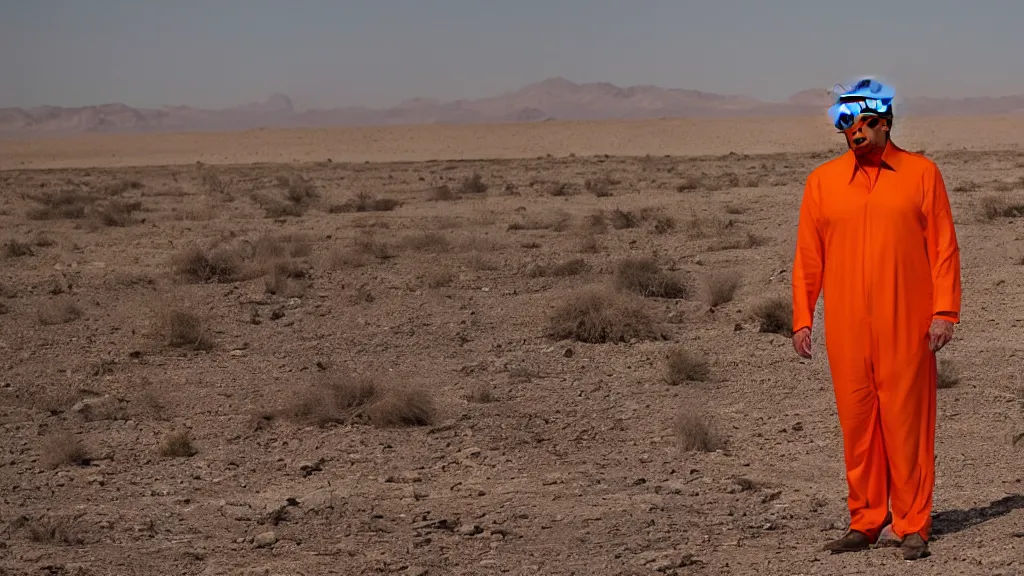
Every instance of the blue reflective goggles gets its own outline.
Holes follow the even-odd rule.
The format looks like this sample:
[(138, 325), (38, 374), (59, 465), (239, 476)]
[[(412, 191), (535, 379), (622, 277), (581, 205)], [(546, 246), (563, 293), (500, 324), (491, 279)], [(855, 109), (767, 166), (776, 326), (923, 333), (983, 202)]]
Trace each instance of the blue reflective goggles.
[(864, 114), (869, 114), (879, 116), (887, 116), (891, 114), (892, 108), (892, 101), (895, 95), (894, 90), (874, 80), (866, 79), (859, 82), (849, 89), (842, 90), (838, 95), (835, 102), (828, 110), (829, 117), (834, 126), (841, 131), (845, 131), (854, 125), (858, 117)]

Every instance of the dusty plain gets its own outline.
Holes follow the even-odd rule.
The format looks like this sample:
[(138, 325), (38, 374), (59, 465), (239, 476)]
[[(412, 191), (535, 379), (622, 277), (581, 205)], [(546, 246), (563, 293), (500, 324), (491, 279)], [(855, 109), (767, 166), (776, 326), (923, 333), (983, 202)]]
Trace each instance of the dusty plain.
[(933, 556), (908, 565), (894, 546), (834, 557), (819, 551), (824, 542), (842, 534), (846, 523), (842, 444), (819, 330), (810, 362), (795, 357), (787, 333), (792, 246), (803, 180), (813, 167), (842, 151), (837, 137), (816, 119), (700, 120), (324, 130), (146, 136), (96, 136), (0, 144), (0, 574), (474, 574), (645, 575), (672, 574), (1024, 574), (1024, 151), (1020, 147), (1024, 117), (907, 119), (895, 133), (899, 144), (935, 159), (945, 174), (962, 247), (964, 303), (955, 341), (941, 352)]

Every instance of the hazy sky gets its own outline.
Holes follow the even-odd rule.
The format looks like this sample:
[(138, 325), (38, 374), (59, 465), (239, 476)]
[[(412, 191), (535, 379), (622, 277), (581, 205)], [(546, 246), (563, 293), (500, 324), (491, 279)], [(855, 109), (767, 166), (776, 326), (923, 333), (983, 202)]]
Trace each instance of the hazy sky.
[(782, 99), (804, 88), (826, 88), (864, 73), (890, 79), (904, 95), (999, 95), (1024, 92), (1024, 3), (1020, 0), (979, 0), (973, 9), (966, 0), (704, 0), (0, 0), (0, 106), (85, 105), (118, 101), (134, 106), (189, 105), (218, 108), (264, 99), (274, 92), (288, 93), (299, 107), (350, 105), (391, 106), (409, 97), (474, 98), (496, 94), (556, 75), (578, 82), (606, 81), (621, 85), (646, 84)]

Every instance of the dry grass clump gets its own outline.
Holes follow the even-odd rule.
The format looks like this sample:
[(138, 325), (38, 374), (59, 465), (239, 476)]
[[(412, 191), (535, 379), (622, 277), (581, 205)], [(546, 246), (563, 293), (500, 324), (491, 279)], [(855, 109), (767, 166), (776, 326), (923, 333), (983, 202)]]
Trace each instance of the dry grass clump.
[(174, 256), (173, 263), (178, 273), (195, 281), (206, 282), (229, 283), (253, 279), (266, 274), (280, 273), (290, 277), (305, 277), (307, 265), (302, 259), (310, 255), (312, 251), (312, 244), (306, 237), (296, 234), (264, 234), (253, 242), (246, 241), (231, 245), (217, 241), (205, 246), (195, 244)]
[(490, 403), (496, 400), (493, 387), (491, 384), (484, 382), (477, 382), (469, 387), (464, 396), (467, 401), (471, 403)]
[(88, 543), (83, 534), (89, 530), (73, 518), (65, 517), (54, 517), (48, 516), (32, 519), (23, 516), (10, 523), (11, 532), (24, 529), (29, 540), (36, 543), (66, 546), (78, 546)]
[(642, 301), (635, 300), (626, 294), (598, 287), (589, 287), (577, 291), (558, 304), (549, 318), (549, 335), (556, 339), (570, 339), (590, 343), (605, 343), (628, 342), (632, 340), (654, 339), (659, 336), (655, 329), (654, 319), (647, 313)]
[(34, 256), (34, 251), (29, 243), (27, 243), (12, 239), (5, 243), (4, 248), (4, 252), (8, 258), (14, 258), (30, 256)]
[(989, 195), (979, 199), (979, 210), (981, 218), (986, 221), (992, 221), (998, 218), (1015, 218), (1024, 216), (1024, 202), (1018, 201), (1012, 201), (1004, 196)]
[(710, 367), (708, 362), (687, 349), (680, 347), (675, 347), (667, 354), (666, 371), (666, 381), (672, 385), (679, 385), (687, 382), (704, 381), (710, 376)]
[(433, 201), (449, 201), (458, 200), (458, 195), (446, 184), (438, 186), (431, 189), (428, 195), (428, 200)]
[(227, 283), (242, 280), (245, 267), (245, 258), (243, 252), (237, 247), (215, 244), (206, 247), (195, 245), (177, 254), (173, 259), (174, 267), (178, 273), (199, 282), (214, 282)]
[(958, 385), (960, 381), (959, 371), (954, 361), (948, 358), (943, 358), (939, 360), (937, 368), (937, 388), (944, 389), (952, 388)]
[(52, 469), (67, 465), (87, 465), (91, 457), (87, 449), (77, 436), (69, 432), (59, 432), (48, 436), (43, 441), (41, 447), (41, 464), (46, 467)]
[(164, 457), (191, 457), (199, 452), (192, 443), (190, 433), (186, 431), (172, 433), (165, 437), (159, 448), (159, 454)]
[(320, 426), (336, 423), (341, 424), (364, 423), (379, 427), (405, 427), (430, 425), (436, 420), (437, 409), (433, 396), (426, 389), (395, 385), (385, 385), (373, 377), (354, 374), (336, 374), (324, 373), (316, 376), (282, 412), (289, 419), (302, 423)]
[(213, 169), (200, 164), (199, 167), (199, 175), (200, 187), (207, 193), (212, 195), (223, 196), (228, 195), (230, 185), (229, 181), (224, 179)]
[(698, 410), (691, 408), (679, 410), (673, 423), (673, 431), (681, 449), (686, 452), (712, 452), (719, 449), (724, 442), (710, 424), (707, 417)]
[(63, 189), (53, 193), (47, 193), (30, 198), (39, 205), (28, 210), (27, 217), (33, 220), (44, 220), (67, 219), (72, 220), (85, 218), (88, 208), (98, 199), (93, 195), (78, 190), (70, 189)]
[(790, 299), (780, 296), (774, 296), (764, 300), (755, 307), (754, 314), (760, 324), (759, 331), (763, 333), (775, 333), (787, 336), (792, 336), (792, 304)]
[(459, 183), (458, 192), (461, 195), (480, 195), (486, 193), (489, 187), (483, 180), (481, 176), (478, 172), (474, 172), (465, 178)]
[(392, 211), (401, 206), (401, 201), (391, 198), (378, 198), (370, 192), (364, 191), (360, 191), (350, 199), (341, 204), (332, 205), (329, 209), (329, 213), (350, 213), (379, 212)]
[(201, 351), (212, 350), (215, 346), (215, 341), (208, 333), (201, 318), (192, 312), (182, 309), (165, 307), (160, 310), (156, 321), (158, 330), (167, 345), (173, 347), (183, 347)]
[(99, 223), (105, 226), (112, 227), (124, 227), (134, 223), (134, 213), (142, 208), (142, 204), (138, 201), (109, 200), (96, 208), (94, 216)]
[(363, 232), (353, 239), (354, 248), (359, 252), (373, 257), (379, 260), (388, 260), (398, 256), (398, 251), (396, 245), (389, 241), (381, 238), (370, 232)]
[(54, 325), (68, 323), (80, 318), (83, 314), (83, 310), (74, 302), (67, 298), (57, 298), (47, 301), (38, 308), (37, 313), (38, 318), (41, 324), (46, 325)]
[(591, 268), (584, 258), (573, 258), (562, 262), (551, 264), (538, 264), (531, 267), (528, 271), (528, 275), (532, 277), (565, 277), (579, 275), (588, 272)]
[(742, 283), (742, 277), (740, 273), (735, 271), (728, 271), (724, 272), (712, 272), (705, 277), (705, 301), (709, 307), (714, 308), (733, 300), (737, 291)]
[(689, 295), (689, 289), (679, 278), (663, 271), (653, 258), (626, 258), (621, 260), (615, 265), (614, 274), (615, 285), (622, 290), (633, 292), (645, 297), (668, 298), (676, 299), (685, 298)]

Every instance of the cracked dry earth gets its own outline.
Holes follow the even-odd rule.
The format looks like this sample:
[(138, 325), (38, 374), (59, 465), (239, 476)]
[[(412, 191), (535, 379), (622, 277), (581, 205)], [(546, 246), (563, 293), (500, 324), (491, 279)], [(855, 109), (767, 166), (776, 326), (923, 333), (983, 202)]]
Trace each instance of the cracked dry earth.
[[(10, 170), (2, 173), (0, 297), (0, 572), (7, 574), (514, 574), (637, 575), (677, 574), (1024, 574), (1024, 484), (1021, 370), (1024, 336), (1024, 155), (1014, 152), (939, 152), (934, 155), (946, 174), (963, 250), (964, 322), (941, 357), (947, 384), (939, 393), (935, 538), (930, 558), (906, 565), (895, 546), (833, 557), (819, 551), (823, 543), (842, 534), (846, 520), (841, 440), (821, 341), (811, 362), (798, 360), (785, 333), (773, 332), (758, 307), (776, 295), (787, 299), (793, 237), (803, 178), (829, 154), (644, 158), (602, 157), (419, 163), (186, 166), (91, 169)], [(582, 303), (591, 285), (637, 306), (654, 320), (654, 332), (618, 342), (590, 343), (552, 335), (549, 319), (566, 303)], [(309, 392), (317, 383), (350, 381), (361, 376), (418, 393), (403, 397), (422, 411), (405, 420), (349, 410), (321, 425), (298, 416), (323, 410), (331, 395)], [(619, 260), (645, 257), (684, 282), (684, 298), (636, 294), (615, 286)], [(709, 277), (731, 272), (743, 279), (732, 299), (711, 308), (704, 290)], [(706, 365), (689, 382), (673, 380), (667, 357), (681, 347)], [(215, 241), (220, 256), (190, 277), (176, 258)]]

